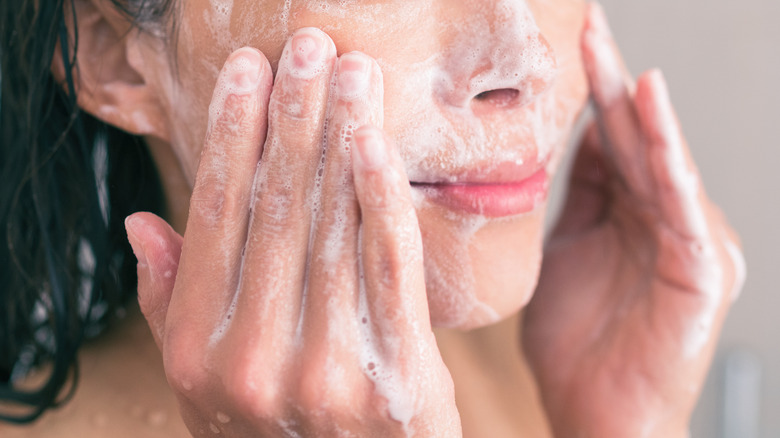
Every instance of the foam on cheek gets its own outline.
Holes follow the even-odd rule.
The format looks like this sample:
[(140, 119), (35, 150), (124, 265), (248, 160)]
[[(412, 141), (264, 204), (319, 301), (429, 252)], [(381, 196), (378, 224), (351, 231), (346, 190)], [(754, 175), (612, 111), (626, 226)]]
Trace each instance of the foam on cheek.
[[(426, 282), (431, 303), (436, 309), (435, 325), (443, 327), (459, 327), (491, 324), (500, 320), (500, 314), (488, 304), (481, 301), (477, 295), (478, 288), (476, 279), (472, 269), (472, 262), (469, 250), (477, 233), (486, 225), (497, 220), (471, 214), (468, 219), (449, 212), (448, 219), (452, 224), (460, 224), (453, 227), (446, 227), (449, 232), (446, 238), (448, 243), (446, 257), (429, 255), (424, 260)], [(420, 211), (432, 207), (422, 190), (412, 190), (412, 198), (416, 209)]]
[(454, 292), (457, 298), (456, 304), (459, 308), (455, 309), (462, 319), (454, 326), (460, 326), (464, 324), (488, 324), (501, 320), (498, 312), (487, 304), (481, 301), (477, 295), (477, 282), (472, 270), (473, 264), (471, 259), (470, 250), (476, 234), (492, 220), (482, 216), (475, 216), (463, 222), (461, 227), (456, 231), (453, 254), (456, 256), (450, 261), (453, 265), (450, 269), (462, 270), (464, 277), (448, 276), (437, 275), (439, 281), (444, 283), (448, 289)]
[(211, 11), (204, 10), (204, 20), (215, 39), (216, 43), (221, 47), (228, 47), (232, 45), (232, 35), (230, 32), (230, 28), (233, 6), (233, 0), (211, 0)]
[(322, 21), (321, 30), (328, 32), (338, 29), (346, 30), (351, 27), (374, 28), (385, 25), (388, 32), (397, 29), (398, 23), (409, 22), (416, 12), (425, 7), (427, 2), (368, 2), (361, 0), (296, 0), (295, 4), (304, 10), (328, 17)]
[(274, 10), (269, 11), (267, 2), (240, 2), (240, 10), (234, 15), (234, 0), (210, 0), (210, 8), (204, 9), (202, 19), (204, 24), (211, 34), (212, 39), (223, 52), (230, 52), (244, 46), (257, 43), (259, 36), (289, 35), (289, 23), (292, 13), (292, 0), (286, 0)]
[[(379, 60), (383, 70), (396, 76), (403, 75), (408, 116), (393, 133), (400, 147), (410, 181), (457, 181), (457, 169), (474, 169), (474, 163), (494, 163), (511, 162), (522, 165), (534, 159), (539, 163), (546, 162), (551, 175), (575, 118), (576, 102), (567, 100), (555, 80), (561, 72), (525, 2), (505, 1), (484, 14), (475, 14), (459, 25), (459, 34), (445, 50), (417, 63), (401, 67)], [(457, 326), (468, 321), (481, 320), (487, 322), (500, 318), (496, 311), (479, 300), (469, 251), (480, 229), (492, 219), (480, 217), (451, 215), (450, 219), (457, 229), (452, 236), (447, 257), (426, 257), (426, 279), (438, 305), (448, 317), (447, 325)], [(484, 119), (474, 112), (471, 99), (479, 93), (504, 88), (520, 89), (523, 104), (516, 108), (498, 108), (494, 111), (512, 111), (513, 123), (503, 129), (482, 124)], [(419, 212), (429, 206), (424, 190), (414, 189), (413, 200)], [(483, 165), (479, 170), (487, 173), (495, 169)], [(577, 65), (571, 60), (566, 60), (565, 69)]]

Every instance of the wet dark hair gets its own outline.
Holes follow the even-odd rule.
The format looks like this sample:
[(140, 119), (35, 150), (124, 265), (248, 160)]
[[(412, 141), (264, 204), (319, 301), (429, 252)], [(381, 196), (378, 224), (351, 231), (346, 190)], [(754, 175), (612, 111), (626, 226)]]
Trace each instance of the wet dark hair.
[[(78, 375), (76, 353), (85, 340), (98, 335), (120, 314), (136, 293), (135, 261), (126, 238), (123, 223), (125, 216), (140, 210), (162, 213), (162, 192), (155, 167), (142, 140), (99, 121), (77, 108), (74, 87), (78, 35), (69, 35), (66, 23), (76, 23), (74, 1), (56, 0), (3, 0), (0, 7), (0, 176), (0, 355), (0, 420), (21, 423), (32, 422), (47, 409), (59, 405), (73, 393)], [(171, 23), (173, 0), (111, 0), (134, 24), (157, 35), (163, 23)], [(49, 68), (59, 43), (67, 77), (64, 84), (56, 83)], [(35, 368), (45, 370), (46, 379), (36, 388), (19, 388), (19, 381)]]

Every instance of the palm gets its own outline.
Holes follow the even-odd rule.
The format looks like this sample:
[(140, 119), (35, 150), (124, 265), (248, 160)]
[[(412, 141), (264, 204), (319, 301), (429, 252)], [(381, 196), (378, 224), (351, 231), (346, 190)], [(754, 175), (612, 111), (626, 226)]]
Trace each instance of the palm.
[(659, 72), (642, 75), (635, 87), (624, 79), (627, 74), (598, 7), (591, 6), (583, 37), (583, 56), (598, 120), (585, 136), (574, 165), (566, 206), (547, 246), (538, 288), (524, 318), (523, 346), (536, 375), (553, 428), (559, 436), (607, 437), (632, 436), (672, 436), (683, 433), (708, 367), (718, 330), (730, 301), (727, 288), (740, 289), (739, 258), (730, 228), (705, 196)]
[[(565, 217), (549, 241), (536, 297), (529, 308), (525, 322), (526, 349), (537, 373), (543, 393), (551, 403), (566, 411), (562, 416), (577, 424), (587, 420), (608, 423), (594, 425), (607, 436), (613, 436), (612, 429), (624, 432), (651, 419), (647, 417), (665, 414), (666, 399), (679, 397), (699, 386), (703, 373), (699, 372), (700, 352), (709, 338), (694, 339), (698, 327), (690, 327), (696, 320), (685, 315), (704, 315), (707, 301), (693, 277), (685, 284), (666, 261), (689, 249), (692, 243), (681, 240), (675, 243), (676, 248), (657, 244), (669, 227), (661, 221), (661, 214), (629, 193), (619, 181), (609, 179), (605, 166), (599, 165), (605, 180), (578, 181), (582, 185), (571, 192), (569, 217)], [(583, 166), (598, 159), (584, 149), (577, 164)], [(610, 420), (599, 420), (606, 407), (610, 413)], [(590, 202), (590, 212), (581, 208), (584, 202)], [(621, 419), (621, 425), (611, 425), (613, 419)], [(710, 328), (700, 327), (709, 334)]]

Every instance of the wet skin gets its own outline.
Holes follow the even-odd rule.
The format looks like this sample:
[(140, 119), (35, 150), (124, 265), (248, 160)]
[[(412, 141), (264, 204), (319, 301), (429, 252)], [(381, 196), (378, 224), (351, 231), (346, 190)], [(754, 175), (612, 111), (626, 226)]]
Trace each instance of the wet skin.
[[(195, 435), (218, 432), (228, 435), (341, 433), (432, 436), (437, 432), (457, 437), (461, 426), (450, 377), (431, 332), (432, 323), (470, 329), (514, 313), (532, 297), (541, 261), (543, 189), (523, 214), (504, 214), (517, 199), (502, 199), (477, 214), (457, 197), (439, 203), (421, 185), (494, 185), (522, 182), (541, 168), (552, 175), (573, 121), (586, 96), (580, 49), (598, 117), (577, 158), (568, 205), (548, 248), (537, 291), (523, 324), (524, 348), (535, 371), (552, 428), (559, 437), (582, 431), (587, 436), (683, 436), (732, 290), (739, 289), (738, 258), (732, 257), (733, 233), (703, 193), (658, 72), (645, 75), (634, 86), (624, 71), (598, 8), (591, 8), (582, 40), (583, 4), (561, 0), (558, 6), (542, 2), (459, 2), (401, 2), (345, 5), (352, 20), (341, 19), (339, 5), (325, 11), (307, 3), (234, 2), (229, 26), (222, 29), (208, 2), (188, 2), (182, 13), (178, 78), (171, 77), (170, 53), (149, 37), (136, 33), (126, 40), (127, 58), (154, 98), (138, 109), (122, 99), (101, 103), (101, 93), (81, 93), (79, 102), (88, 110), (126, 130), (147, 136), (164, 177), (174, 224), (183, 237), (158, 218), (144, 213), (128, 218), (128, 235), (139, 259), (139, 301), (163, 355), (167, 377), (178, 398), (185, 423)], [(374, 14), (410, 20), (361, 20)], [(397, 49), (410, 40), (421, 42), (408, 50)], [(288, 12), (286, 23), (275, 19)]]

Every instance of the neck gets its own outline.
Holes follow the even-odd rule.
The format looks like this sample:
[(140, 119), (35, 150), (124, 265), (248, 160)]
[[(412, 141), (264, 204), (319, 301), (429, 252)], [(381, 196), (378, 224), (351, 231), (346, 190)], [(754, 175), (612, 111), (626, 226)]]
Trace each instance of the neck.
[(155, 163), (161, 181), (166, 208), (165, 218), (178, 233), (183, 235), (187, 221), (189, 206), (189, 202), (192, 192), (192, 182), (188, 181), (180, 162), (169, 143), (154, 137), (146, 137), (146, 142)]
[(464, 437), (477, 437), (481, 436), (502, 437), (547, 438), (552, 436), (539, 398), (535, 380), (522, 354), (520, 339), (521, 315), (516, 315), (497, 324), (469, 332), (436, 329), (435, 333), (441, 353), (455, 383), (456, 398), (463, 426)]

